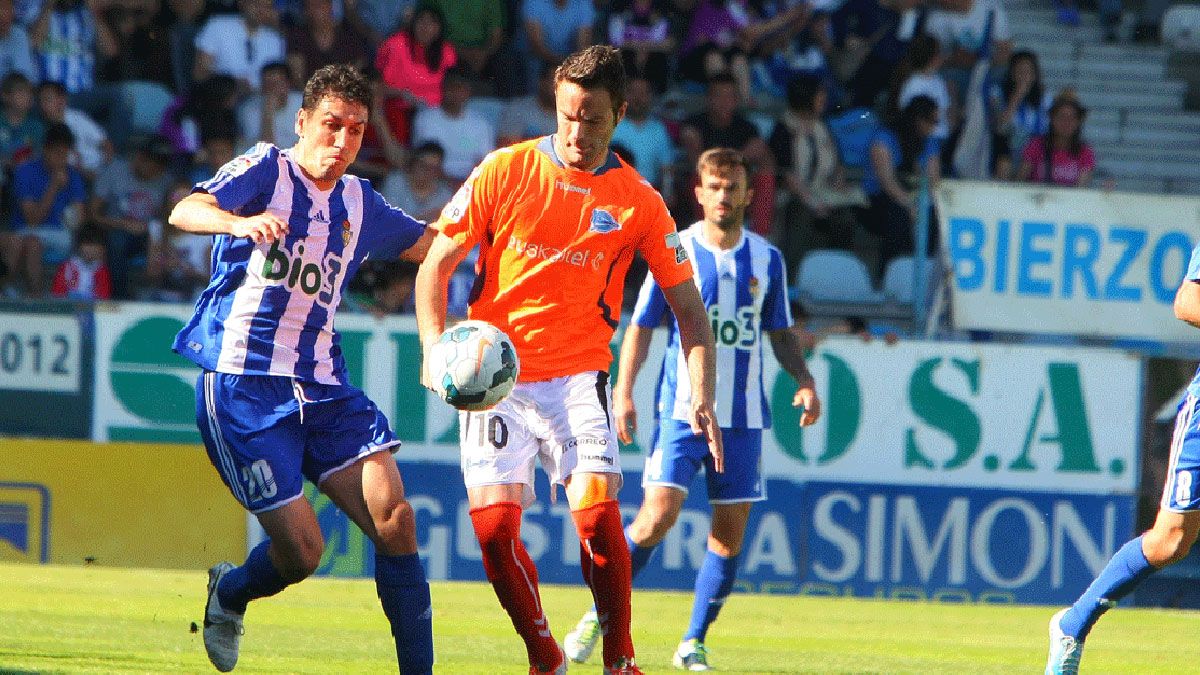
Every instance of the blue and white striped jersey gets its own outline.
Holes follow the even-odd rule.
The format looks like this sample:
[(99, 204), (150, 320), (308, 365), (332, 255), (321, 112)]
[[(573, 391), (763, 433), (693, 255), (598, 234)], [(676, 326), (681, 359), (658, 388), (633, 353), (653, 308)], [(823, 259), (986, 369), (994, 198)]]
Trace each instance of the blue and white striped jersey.
[(213, 278), (196, 303), (195, 314), (175, 339), (174, 350), (207, 370), (236, 374), (277, 375), (326, 384), (346, 384), (348, 380), (333, 317), (351, 277), (368, 256), (390, 259), (417, 242), (426, 226), (386, 202), (366, 180), (346, 174), (329, 192), (319, 191), (287, 153), (272, 145), (262, 143), (222, 167), (215, 176), (193, 188), (213, 195), (222, 209), (244, 217), (270, 211), (288, 222), (289, 232), (280, 242), (256, 244), (250, 239), (217, 234), (212, 251)]
[[(744, 233), (740, 243), (729, 250), (721, 250), (704, 241), (701, 222), (678, 234), (693, 263), (694, 277), (709, 316), (716, 342), (716, 413), (720, 427), (759, 429), (770, 427), (770, 414), (762, 377), (763, 333), (792, 326), (783, 260), (779, 250), (755, 233)], [(659, 379), (657, 398), (657, 415), (686, 421), (690, 407), (690, 384), (685, 357), (681, 351), (677, 323), (666, 303), (663, 292), (648, 275), (638, 297), (633, 319), (637, 326), (652, 328), (661, 324), (664, 316), (668, 316), (668, 345)]]

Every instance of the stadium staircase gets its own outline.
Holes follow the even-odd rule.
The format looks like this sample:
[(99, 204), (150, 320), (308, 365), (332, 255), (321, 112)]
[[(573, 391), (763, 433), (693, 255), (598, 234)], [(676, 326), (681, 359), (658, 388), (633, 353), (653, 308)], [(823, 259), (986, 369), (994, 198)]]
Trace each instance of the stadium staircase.
[(1084, 129), (1085, 139), (1095, 147), (1099, 174), (1113, 177), (1119, 190), (1152, 193), (1200, 194), (1200, 113), (1183, 110), (1188, 83), (1168, 77), (1168, 51), (1165, 47), (1134, 44), (1105, 44), (1098, 16), (1093, 12), (1083, 12), (1079, 28), (1057, 24), (1051, 0), (1004, 0), (1016, 49), (1029, 49), (1038, 54), (1047, 86), (1052, 93), (1069, 86), (1075, 88), (1089, 112)]

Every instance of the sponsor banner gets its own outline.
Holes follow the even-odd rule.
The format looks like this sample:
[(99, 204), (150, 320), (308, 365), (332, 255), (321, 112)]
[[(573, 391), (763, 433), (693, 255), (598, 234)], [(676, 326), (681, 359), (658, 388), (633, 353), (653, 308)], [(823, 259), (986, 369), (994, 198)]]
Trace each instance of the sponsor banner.
[(246, 515), (219, 479), (202, 448), (193, 446), (8, 439), (0, 447), (0, 561), (42, 563), (193, 569), (205, 568), (221, 559), (242, 560), (246, 550)]
[(947, 180), (936, 191), (942, 246), (953, 272), (951, 307), (956, 328), (1183, 341), (1194, 340), (1193, 329), (1173, 317), (1172, 303), (1200, 229), (1200, 199), (1194, 197), (1147, 195), (1086, 190)]
[[(0, 312), (0, 434), (30, 436), (87, 437), (90, 420), (91, 392), (90, 343), (86, 341), (84, 328), (91, 315), (50, 311)], [(43, 414), (48, 410), (56, 411), (54, 415)]]
[[(1072, 601), (1132, 533), (1133, 496), (1093, 496), (976, 489), (830, 483), (799, 484), (784, 480), (769, 480), (769, 500), (753, 507), (739, 565), (739, 591), (979, 602), (1059, 603)], [(481, 581), (486, 578), (470, 520), (465, 490), (456, 466), (401, 461), (406, 491), (417, 515), (420, 552), (430, 578)], [(690, 591), (705, 553), (711, 513), (701, 478), (692, 487), (677, 522), (636, 581), (636, 587)], [(538, 473), (540, 500), (525, 511), (521, 535), (543, 582), (581, 584), (577, 535), (565, 499), (550, 504), (543, 475)], [(317, 573), (334, 576), (373, 576), (372, 544), (324, 497), (311, 492), (327, 546)], [(620, 498), (626, 523), (632, 520), (642, 496), (639, 473), (627, 472)]]
[[(773, 412), (774, 428), (764, 435), (764, 473), (769, 477), (807, 480), (1042, 489), (1088, 493), (1133, 493), (1137, 483), (1138, 433), (1142, 373), (1139, 360), (1126, 353), (1100, 349), (1032, 347), (908, 341), (892, 346), (849, 339), (829, 339), (809, 359), (825, 408), (819, 423), (801, 432), (796, 409), (790, 407), (795, 384), (770, 357), (764, 359), (764, 377)], [(199, 442), (194, 409), (195, 366), (170, 351), (171, 341), (191, 312), (181, 307), (128, 304), (113, 312), (98, 309), (94, 439)], [(458, 439), (456, 413), (419, 384), (419, 339), (411, 316), (380, 321), (364, 315), (338, 315), (342, 349), (353, 381), (378, 403), (404, 442), (399, 458), (457, 463)], [(666, 338), (660, 330), (634, 393), (640, 415), (639, 444), (623, 448), (625, 468), (637, 468), (653, 430), (654, 385)]]
[(1080, 495), (954, 488), (821, 483), (805, 485), (804, 508), (795, 517), (806, 525), (802, 540), (806, 552), (801, 593), (956, 601), (1068, 604), (1074, 601), (1117, 550), (1133, 534), (1135, 497), (1127, 495)]

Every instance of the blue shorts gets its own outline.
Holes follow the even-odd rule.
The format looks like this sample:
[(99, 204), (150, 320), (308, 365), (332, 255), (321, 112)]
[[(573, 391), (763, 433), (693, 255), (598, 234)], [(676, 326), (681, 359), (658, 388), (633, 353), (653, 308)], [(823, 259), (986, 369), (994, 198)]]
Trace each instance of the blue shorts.
[(693, 434), (688, 422), (671, 419), (661, 421), (656, 433), (651, 454), (646, 460), (642, 486), (664, 486), (678, 488), (686, 494), (699, 468), (704, 466), (709, 501), (713, 503), (732, 503), (762, 501), (766, 499), (765, 485), (761, 477), (762, 429), (722, 428), (725, 457), (725, 469), (721, 474), (714, 471), (707, 443), (703, 435)]
[(1197, 410), (1200, 405), (1200, 399), (1189, 393), (1180, 405), (1177, 415), (1169, 453), (1169, 463), (1165, 485), (1160, 506), (1166, 511), (1179, 512), (1200, 510), (1200, 445), (1200, 415)]
[(361, 390), (349, 385), (331, 385), (303, 382), (280, 376), (242, 375), (204, 371), (196, 381), (197, 423), (211, 461), (236, 499), (253, 514), (271, 510), (303, 496), (303, 478), (319, 486), (326, 477), (370, 454), (383, 451), (400, 443), (388, 424), (387, 419)]

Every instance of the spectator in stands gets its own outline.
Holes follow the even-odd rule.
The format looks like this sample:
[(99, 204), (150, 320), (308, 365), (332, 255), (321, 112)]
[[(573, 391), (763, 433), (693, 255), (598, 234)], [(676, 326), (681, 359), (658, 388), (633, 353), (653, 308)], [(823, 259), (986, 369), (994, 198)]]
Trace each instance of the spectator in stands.
[[(709, 80), (705, 110), (686, 119), (680, 130), (680, 143), (683, 153), (683, 161), (694, 167), (701, 152), (714, 147), (728, 147), (740, 150), (752, 167), (751, 184), (753, 188), (753, 196), (747, 215), (749, 228), (758, 234), (769, 235), (773, 218), (774, 196), (774, 160), (757, 127), (739, 112), (738, 83), (731, 73), (720, 73)], [(677, 188), (690, 193), (696, 179), (693, 169), (685, 174), (690, 178)], [(692, 222), (699, 219), (699, 212), (693, 209), (687, 216), (697, 216), (684, 222)], [(682, 198), (675, 203), (682, 209), (689, 200)], [(696, 202), (692, 195), (689, 202)]]
[(914, 39), (906, 56), (902, 68), (907, 72), (900, 79), (900, 85), (896, 93), (895, 111), (902, 110), (915, 96), (927, 96), (937, 104), (939, 121), (932, 137), (942, 146), (949, 140), (952, 123), (951, 97), (945, 81), (938, 72), (944, 62), (940, 46), (936, 38), (928, 35), (921, 35)]
[(153, 81), (168, 87), (173, 85), (172, 55), (167, 29), (167, 16), (162, 10), (160, 0), (126, 0), (122, 3), (111, 3), (103, 12), (100, 18), (106, 25), (116, 43), (115, 53), (98, 58), (97, 78), (102, 81), (112, 83), (128, 80)]
[(546, 67), (556, 68), (570, 53), (592, 44), (592, 27), (595, 22), (595, 11), (591, 0), (524, 0), (523, 18), (530, 59), (527, 60), (527, 81), (532, 89)]
[(780, 31), (766, 38), (761, 49), (751, 61), (751, 89), (756, 100), (763, 99), (781, 101), (786, 101), (788, 83), (798, 77), (815, 77), (825, 81), (827, 93), (835, 83), (828, 67), (828, 58), (833, 52), (828, 14), (816, 13), (806, 19), (796, 22), (792, 30)]
[(381, 261), (370, 260), (363, 264), (351, 283), (351, 300), (356, 309), (366, 311), (379, 318), (392, 314), (410, 313), (414, 311), (412, 297), (418, 265), (410, 262), (401, 260)]
[(114, 148), (104, 129), (85, 113), (80, 110), (68, 107), (68, 95), (62, 84), (54, 81), (44, 81), (37, 88), (38, 107), (43, 124), (63, 123), (70, 129), (75, 139), (75, 151), (72, 162), (90, 181), (102, 167), (110, 162), (114, 153)]
[(40, 66), (40, 78), (62, 82), (72, 96), (82, 98), (77, 104), (92, 112), (92, 108), (104, 104), (96, 99), (94, 74), (97, 58), (106, 59), (116, 56), (118, 49), (117, 41), (105, 22), (96, 15), (102, 3), (81, 0), (44, 0), (41, 9), (29, 31)]
[(15, 22), (15, 14), (13, 0), (0, 0), (0, 78), (11, 72), (19, 72), (32, 82), (37, 79), (37, 75), (28, 34), (23, 26)]
[(255, 91), (260, 87), (261, 69), (268, 63), (285, 60), (285, 42), (277, 29), (278, 17), (271, 0), (238, 0), (239, 14), (218, 14), (210, 17), (196, 37), (196, 58), (193, 76), (196, 82), (206, 81), (213, 74), (229, 75), (237, 82), (239, 94)]
[(367, 40), (369, 49), (373, 52), (382, 44), (384, 40), (409, 22), (417, 0), (344, 0), (346, 7), (345, 19), (355, 30)]
[(405, 171), (394, 171), (389, 174), (379, 191), (389, 202), (413, 217), (426, 222), (433, 222), (453, 195), (443, 178), (444, 149), (435, 142), (426, 142), (413, 149)]
[(206, 80), (197, 83), (188, 94), (180, 96), (164, 111), (163, 120), (158, 130), (160, 134), (169, 139), (177, 153), (190, 155), (199, 150), (204, 130), (223, 127), (236, 132), (239, 123), (237, 117), (238, 83), (233, 77), (226, 75), (213, 75)]
[(46, 131), (40, 155), (18, 166), (14, 169), (12, 196), (16, 206), (12, 214), (13, 235), (10, 239), (6, 259), (10, 273), (22, 276), (28, 295), (39, 298), (43, 293), (43, 259), (58, 261), (63, 259), (70, 253), (72, 233), (81, 223), (86, 191), (83, 175), (69, 163), (74, 144), (74, 138), (69, 128), (62, 124), (51, 124)]
[(171, 60), (173, 88), (176, 92), (186, 94), (193, 87), (196, 55), (196, 38), (203, 26), (205, 4), (204, 0), (169, 0), (168, 7), (173, 18), (167, 30)]
[(260, 79), (261, 85), (259, 92), (246, 97), (238, 107), (239, 130), (243, 138), (242, 147), (249, 147), (258, 142), (268, 142), (282, 148), (292, 147), (298, 139), (295, 129), (296, 111), (300, 109), (304, 95), (292, 85), (292, 71), (283, 62), (272, 62), (263, 66)]
[(807, 3), (798, 3), (768, 19), (764, 19), (747, 0), (701, 0), (692, 15), (679, 63), (680, 74), (684, 79), (697, 83), (706, 82), (719, 73), (729, 73), (733, 76), (739, 100), (748, 103), (750, 99), (750, 87), (749, 56), (764, 38), (807, 16), (809, 10)]
[(104, 233), (93, 226), (84, 226), (75, 233), (72, 254), (59, 265), (52, 282), (51, 293), (53, 297), (84, 301), (107, 300), (112, 298), (110, 274), (106, 261), (106, 250)]
[(496, 133), (490, 122), (477, 113), (467, 109), (466, 105), (471, 95), (470, 71), (461, 66), (457, 66), (447, 71), (444, 77), (441, 106), (424, 109), (418, 113), (413, 126), (412, 143), (417, 145), (430, 141), (438, 143), (445, 151), (444, 169), (447, 176), (454, 182), (460, 182), (465, 179), (477, 163), (496, 147)]
[(161, 215), (149, 222), (149, 249), (147, 257), (145, 286), (136, 294), (146, 300), (173, 302), (190, 301), (206, 286), (210, 276), (212, 236), (189, 233), (174, 227), (164, 225), (167, 216), (176, 204), (191, 193), (192, 183), (185, 180), (176, 180), (170, 189)]
[(474, 82), (486, 79), (488, 68), (504, 41), (506, 23), (503, 3), (496, 0), (425, 0), (431, 5), (439, 9), (445, 19), (445, 36), (455, 48), (460, 64), (464, 66)]
[(849, 89), (850, 104), (855, 107), (874, 107), (887, 90), (892, 75), (906, 53), (912, 39), (923, 32), (928, 14), (924, 0), (848, 0), (833, 13), (831, 22), (836, 48), (832, 64), (835, 77)]
[(853, 208), (864, 204), (861, 192), (848, 187), (833, 136), (822, 119), (828, 99), (826, 88), (818, 78), (801, 76), (793, 80), (788, 86), (788, 109), (776, 124), (769, 142), (779, 174), (784, 202), (776, 238), (785, 260), (787, 278), (792, 279), (805, 252), (817, 248), (851, 249), (853, 242), (855, 219)]
[(631, 164), (653, 186), (666, 194), (672, 191), (672, 169), (676, 159), (676, 148), (663, 121), (653, 114), (653, 87), (650, 80), (640, 75), (636, 75), (628, 80), (626, 93), (627, 111), (625, 116), (616, 127), (611, 143), (627, 148), (632, 158)]
[(386, 87), (384, 93), (390, 97), (401, 97), (409, 105), (437, 107), (441, 102), (443, 77), (448, 70), (457, 64), (458, 58), (454, 47), (446, 40), (444, 17), (436, 7), (423, 5), (416, 9), (406, 27), (390, 37), (380, 46), (374, 62)]
[(188, 177), (188, 183), (193, 184), (205, 181), (211, 178), (226, 164), (235, 158), (237, 151), (237, 131), (224, 125), (204, 130), (202, 135), (203, 139), (200, 152), (196, 155), (197, 162)]
[(547, 135), (555, 132), (557, 128), (557, 111), (555, 97), (554, 68), (546, 64), (537, 82), (534, 95), (509, 99), (506, 103), (500, 119), (498, 145), (503, 146), (519, 141)]
[(644, 78), (651, 83), (655, 92), (661, 94), (665, 92), (669, 83), (671, 60), (677, 45), (671, 33), (669, 19), (655, 0), (632, 0), (625, 10), (613, 12), (608, 19), (608, 42), (620, 50), (629, 75)]
[(136, 270), (144, 267), (148, 251), (150, 222), (160, 216), (171, 182), (167, 167), (172, 155), (171, 145), (165, 138), (152, 137), (141, 144), (128, 161), (121, 158), (115, 159), (98, 178), (88, 208), (90, 221), (105, 229), (115, 296), (122, 299), (133, 297), (129, 276)]
[[(304, 0), (303, 5), (304, 22), (290, 27), (286, 33), (287, 62), (295, 82), (306, 82), (319, 67), (335, 63), (347, 63), (361, 70), (370, 62), (370, 56), (365, 38), (343, 19), (335, 19), (333, 0)], [(290, 108), (293, 112), (299, 108)]]
[[(913, 254), (918, 217), (917, 206), (920, 174), (925, 173), (931, 190), (940, 178), (940, 163), (937, 143), (932, 137), (938, 122), (937, 104), (928, 96), (917, 96), (911, 100), (899, 114), (892, 128), (881, 127), (871, 141), (870, 159), (863, 177), (863, 189), (869, 201), (869, 207), (863, 226), (880, 239), (880, 271), (895, 257)], [(931, 247), (936, 240), (932, 233), (934, 222), (931, 216), (929, 220)]]
[(971, 71), (978, 60), (989, 21), (991, 21), (991, 36), (990, 51), (992, 62), (998, 64), (1006, 64), (1012, 49), (1012, 41), (1006, 13), (999, 0), (937, 0), (938, 7), (931, 12), (925, 26), (925, 32), (938, 40), (941, 48), (948, 53), (942, 73), (950, 89), (953, 100), (961, 100), (969, 83)]
[(33, 111), (34, 102), (33, 89), (28, 79), (20, 72), (10, 72), (0, 83), (0, 105), (4, 108), (0, 112), (0, 156), (6, 170), (31, 158), (41, 145), (45, 130), (42, 120)]
[(1088, 187), (1091, 183), (1096, 162), (1093, 150), (1082, 138), (1082, 129), (1087, 110), (1072, 96), (1060, 96), (1054, 102), (1049, 112), (1049, 133), (1031, 138), (1023, 152), (1017, 180), (1071, 187)]
[(1029, 140), (1048, 131), (1052, 97), (1043, 84), (1037, 55), (1030, 51), (1023, 50), (1013, 53), (1002, 83), (993, 89), (991, 102), (995, 129), (993, 137), (993, 153), (995, 157), (995, 178), (1009, 181), (1014, 175), (1014, 168), (1019, 166), (1021, 155)]

